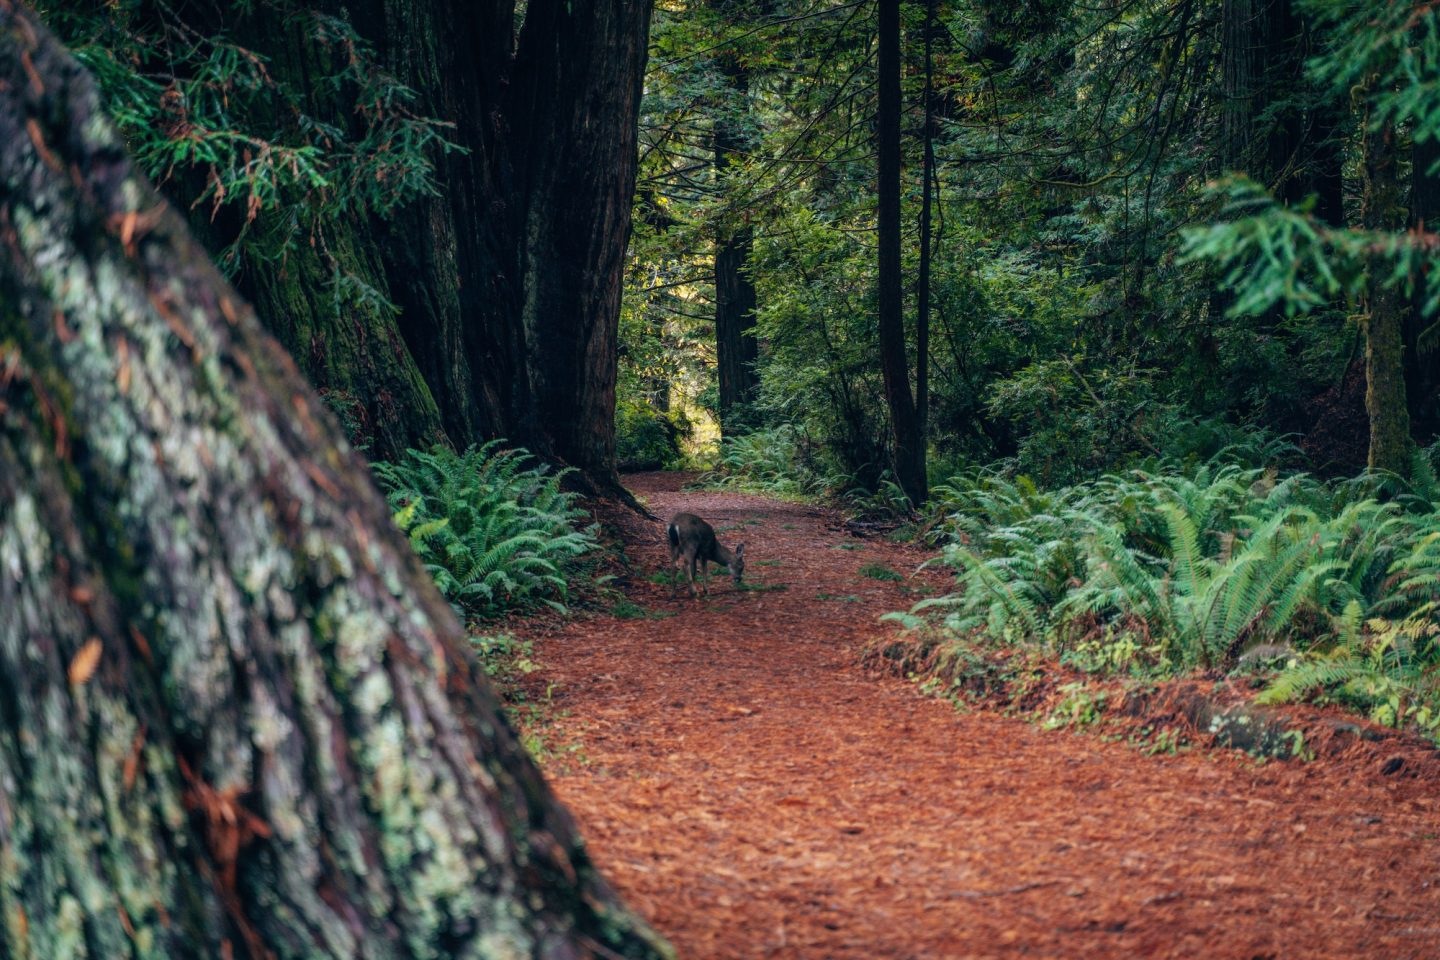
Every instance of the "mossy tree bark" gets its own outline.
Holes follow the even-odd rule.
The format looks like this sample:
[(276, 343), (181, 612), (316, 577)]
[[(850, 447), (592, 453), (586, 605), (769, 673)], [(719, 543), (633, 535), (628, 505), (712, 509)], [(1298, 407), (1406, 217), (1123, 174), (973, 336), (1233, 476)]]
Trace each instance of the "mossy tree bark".
[(450, 610), (438, 597), (322, 402), (129, 161), (80, 68), (26, 10), (0, 0), (0, 955), (26, 960), (96, 957), (466, 958), (663, 956), (666, 948), (623, 908), (594, 869), (572, 825), (499, 713)]
[[(515, 36), (516, 0), (310, 0), (303, 6), (347, 20), (375, 50), (383, 67), (416, 93), (415, 113), (454, 124), (446, 135), (461, 150), (433, 153), (437, 195), (413, 200), (388, 216), (358, 215), (331, 225), (324, 239), (276, 270), (246, 270), (238, 283), (311, 379), (339, 405), (357, 404), (363, 433), (381, 458), (444, 436), (457, 446), (499, 436), (582, 470), (597, 487), (619, 490), (614, 478), (614, 404), (620, 299), (635, 177), (639, 100), (647, 51), (650, 3), (615, 0), (533, 0), (524, 6), (522, 34)], [(305, 92), (307, 116), (345, 129), (357, 106), (314, 80), (330, 74), (335, 51), (309, 37), (306, 18), (278, 16), (274, 9), (201, 2), (185, 6), (185, 16), (263, 56), (276, 77)], [(395, 313), (336, 296), (335, 275), (347, 276), (396, 307)], [(191, 219), (213, 251), (233, 240), (240, 223), (210, 225), (207, 208)], [(171, 191), (186, 206), (185, 183)]]
[[(1377, 254), (1370, 269), (1371, 285), (1365, 296), (1361, 321), (1365, 350), (1366, 394), (1365, 400), (1370, 432), (1368, 467), (1407, 475), (1411, 467), (1412, 437), (1406, 395), (1403, 330), (1407, 304), (1402, 290), (1385, 287), (1382, 282), (1391, 267), (1383, 256)], [(1399, 153), (1394, 126), (1386, 122), (1375, 129), (1368, 111), (1361, 118), (1362, 219), (1364, 228), (1395, 233), (1403, 228), (1406, 216), (1397, 161)]]
[[(391, 280), (398, 276), (403, 287), (414, 271), (396, 268), (388, 252), (395, 248), (386, 218), (359, 209), (337, 216), (316, 217), (305, 205), (289, 199), (253, 212), (242, 204), (196, 203), (208, 188), (206, 170), (179, 168), (162, 187), (180, 209), (188, 210), (191, 231), (215, 255), (247, 234), (274, 236), (293, 229), (299, 235), (278, 258), (270, 240), (248, 245), (249, 255), (241, 255), (234, 282), (323, 397), (341, 414), (355, 438), (376, 458), (392, 459), (409, 446), (427, 446), (451, 438), (460, 444), (479, 435), (473, 423), (441, 407), (422, 361), (446, 345), (434, 328), (418, 339), (419, 351), (404, 338), (406, 306)], [(220, 0), (202, 0), (179, 11), (166, 4), (145, 2), (133, 5), (127, 15), (146, 28), (161, 24), (173, 27), (179, 17), (194, 36), (221, 37), (258, 57), (274, 89), (270, 98), (254, 98), (259, 115), (249, 118), (256, 133), (267, 137), (296, 123), (296, 116), (350, 134), (358, 125), (354, 84), (324, 82), (349, 67), (344, 46), (319, 39), (315, 21), (289, 5), (249, 9)], [(302, 8), (319, 16), (355, 17), (343, 0), (315, 0)], [(64, 0), (72, 8), (91, 7), (94, 18), (106, 17), (104, 0)], [(177, 98), (175, 123), (181, 131), (188, 122), (183, 99)], [(455, 264), (449, 263), (445, 272), (454, 284)], [(439, 395), (453, 404), (453, 391)]]

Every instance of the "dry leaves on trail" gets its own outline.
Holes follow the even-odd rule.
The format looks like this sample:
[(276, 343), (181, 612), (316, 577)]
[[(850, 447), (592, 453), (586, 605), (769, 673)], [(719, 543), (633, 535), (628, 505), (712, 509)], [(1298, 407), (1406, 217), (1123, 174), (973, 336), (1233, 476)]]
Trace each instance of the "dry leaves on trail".
[[(736, 593), (722, 576), (708, 601), (670, 600), (668, 587), (636, 581), (629, 599), (668, 618), (574, 620), (536, 638), (546, 670), (535, 682), (557, 684), (558, 717), (546, 737), (581, 741), (585, 762), (556, 765), (551, 780), (576, 815), (602, 869), (687, 958), (1171, 957), (1440, 957), (1440, 804), (1434, 782), (1389, 776), (1345, 758), (1262, 766), (1232, 750), (1154, 757), (1092, 735), (1052, 732), (985, 711), (963, 714), (895, 679), (867, 677), (855, 666), (855, 646), (888, 629), (876, 617), (912, 603), (906, 583), (869, 579), (858, 571), (875, 563), (909, 575), (924, 556), (908, 548), (847, 536), (826, 511), (737, 494), (681, 492), (675, 475), (638, 475), (630, 485), (662, 517), (684, 508), (713, 522), (724, 542), (747, 541), (748, 577), (767, 589)], [(659, 524), (629, 554), (648, 573), (668, 563)]]

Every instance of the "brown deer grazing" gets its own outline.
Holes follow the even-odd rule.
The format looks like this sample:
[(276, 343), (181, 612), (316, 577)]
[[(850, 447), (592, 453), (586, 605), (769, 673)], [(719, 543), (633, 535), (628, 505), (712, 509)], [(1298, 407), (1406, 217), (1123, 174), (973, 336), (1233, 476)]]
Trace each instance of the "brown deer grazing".
[(738, 587), (741, 583), (745, 564), (743, 542), (732, 551), (717, 542), (714, 529), (707, 522), (692, 514), (682, 512), (675, 515), (666, 528), (671, 557), (672, 583), (672, 598), (678, 588), (678, 581), (674, 574), (675, 564), (683, 557), (692, 598), (698, 596), (695, 584), (696, 563), (700, 563), (703, 591), (708, 597), (708, 565), (711, 561), (728, 566), (733, 583)]

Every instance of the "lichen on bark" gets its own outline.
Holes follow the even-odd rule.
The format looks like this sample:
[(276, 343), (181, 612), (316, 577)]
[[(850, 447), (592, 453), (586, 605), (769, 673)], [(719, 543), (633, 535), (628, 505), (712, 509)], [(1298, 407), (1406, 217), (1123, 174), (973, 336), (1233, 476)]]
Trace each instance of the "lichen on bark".
[(81, 69), (25, 9), (0, 0), (0, 954), (20, 958), (249, 956), (378, 958), (664, 956), (667, 948), (622, 906), (595, 870), (569, 819), (517, 743), (467, 650), (461, 630), (408, 548), (332, 416), (127, 158)]

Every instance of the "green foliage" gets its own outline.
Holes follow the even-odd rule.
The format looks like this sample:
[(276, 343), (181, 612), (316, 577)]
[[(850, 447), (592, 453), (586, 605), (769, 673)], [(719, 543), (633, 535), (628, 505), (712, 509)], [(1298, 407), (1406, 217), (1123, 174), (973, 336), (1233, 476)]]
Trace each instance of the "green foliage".
[[(1380, 286), (1412, 294), (1423, 277), (1426, 315), (1433, 314), (1440, 303), (1440, 277), (1435, 269), (1435, 248), (1426, 235), (1332, 227), (1322, 223), (1307, 207), (1292, 208), (1276, 202), (1263, 187), (1241, 176), (1216, 185), (1215, 196), (1223, 202), (1218, 222), (1187, 231), (1185, 253), (1187, 260), (1213, 260), (1223, 269), (1222, 285), (1237, 294), (1230, 311), (1237, 314), (1259, 314), (1278, 306), (1293, 315), (1323, 307), (1339, 298), (1357, 298), (1377, 280)], [(1387, 263), (1387, 269), (1375, 276), (1372, 261), (1377, 255)], [(1424, 348), (1435, 348), (1436, 327), (1427, 330)]]
[(523, 678), (539, 670), (540, 666), (535, 658), (533, 642), (527, 639), (519, 639), (508, 633), (471, 634), (470, 641), (485, 673), (505, 701), (513, 703), (521, 699), (520, 684)]
[(1116, 371), (1102, 367), (1088, 375), (1080, 358), (1062, 357), (1030, 364), (1007, 379), (994, 383), (988, 404), (990, 414), (1024, 429), (1015, 455), (1018, 467), (1045, 482), (1065, 482), (1111, 468), (1135, 451), (1152, 445), (1147, 422), (1156, 403), (1151, 371)]
[(717, 468), (699, 477), (700, 484), (724, 488), (748, 490), (791, 499), (810, 499), (832, 493), (842, 485), (844, 479), (833, 473), (825, 473), (817, 461), (817, 452), (805, 434), (791, 426), (779, 426), (723, 439)]
[(914, 509), (908, 497), (887, 469), (882, 473), (872, 490), (860, 485), (846, 493), (844, 501), (857, 515), (865, 517), (906, 518), (914, 515)]
[(1412, 722), (1434, 731), (1440, 711), (1440, 648), (1433, 616), (1440, 597), (1440, 521), (1431, 472), (1421, 468), (1413, 485), (1378, 476), (1328, 484), (1299, 473), (1281, 479), (1275, 470), (1209, 463), (1190, 470), (1135, 471), (1060, 488), (1042, 489), (1024, 476), (1012, 477), (997, 471), (974, 471), (936, 489), (944, 563), (956, 570), (959, 590), (949, 596), (924, 600), (895, 618), (913, 626), (935, 620), (952, 635), (983, 635), (995, 642), (1038, 645), (1087, 670), (1161, 675), (1198, 668), (1226, 670), (1277, 658), (1285, 663), (1265, 697), (1280, 701), (1319, 691), (1360, 706), (1385, 723)]
[[(40, 3), (40, 11), (97, 80), (105, 107), (146, 173), (158, 184), (181, 185), (184, 204), (237, 224), (217, 262), (232, 274), (248, 265), (276, 269), (303, 243), (324, 250), (326, 230), (343, 217), (364, 214), (386, 215), (417, 197), (438, 195), (432, 167), (435, 156), (459, 148), (446, 138), (452, 124), (415, 112), (416, 93), (382, 69), (376, 52), (344, 17), (301, 3), (279, 3), (258, 8), (243, 2), (206, 7), (125, 0), (113, 3)], [(305, 56), (313, 73), (290, 76), (262, 48), (277, 56)]]
[(905, 579), (904, 575), (882, 564), (872, 563), (864, 566), (858, 571), (861, 576), (880, 581), (899, 582)]
[(1069, 683), (1060, 688), (1062, 698), (1044, 722), (1043, 726), (1047, 729), (1056, 729), (1064, 727), (1073, 727), (1077, 728), (1095, 725), (1103, 718), (1107, 697), (1105, 693), (1091, 690), (1084, 683)]
[[(1384, 233), (1343, 227), (1365, 127), (1393, 126), (1398, 156), (1440, 135), (1440, 26), (1431, 7), (1350, 0), (1296, 0), (1293, 29), (1272, 38), (1260, 17), (1229, 24), (1234, 5), (1156, 2), (1091, 5), (945, 0), (932, 5), (905, 4), (905, 223), (912, 230), (919, 216), (924, 48), (931, 47), (935, 79), (936, 239), (930, 286), (930, 441), (932, 458), (952, 466), (1001, 461), (1051, 487), (1172, 458), (1194, 467), (1226, 446), (1216, 425), (1262, 423), (1277, 434), (1311, 429), (1327, 410), (1321, 402), (1354, 359), (1353, 297), (1374, 281), (1399, 289), (1420, 286), (1430, 306), (1440, 303), (1434, 244), (1426, 231)], [(870, 8), (817, 8), (799, 19), (756, 3), (661, 7), (642, 112), (642, 156), (631, 283), (627, 287), (626, 362), (698, 399), (713, 381), (714, 240), (744, 226), (754, 237), (748, 272), (757, 290), (761, 425), (791, 427), (816, 448), (806, 456), (869, 497), (882, 489), (889, 457), (887, 416), (875, 354), (875, 209), (871, 114), (874, 85)], [(1226, 94), (1227, 43), (1252, 48), (1260, 62), (1251, 97)], [(717, 124), (739, 129), (745, 146), (721, 172), (709, 162)], [(1434, 327), (1405, 349), (1426, 352), (1440, 344)], [(1315, 462), (1328, 470), (1336, 452), (1309, 443)], [(904, 251), (906, 277), (915, 277), (919, 252), (913, 243)], [(1330, 206), (1305, 196), (1329, 183)], [(907, 324), (919, 302), (907, 283)], [(1438, 422), (1433, 388), (1422, 404)], [(924, 45), (926, 9), (936, 16)]]
[(575, 529), (586, 517), (576, 505), (576, 495), (559, 489), (563, 474), (550, 472), (544, 465), (532, 465), (525, 450), (502, 450), (498, 440), (460, 453), (438, 447), (428, 452), (410, 450), (403, 461), (372, 465), (395, 513), (395, 520), (431, 573), (441, 593), (463, 617), (488, 618), (538, 601), (563, 611), (560, 601), (567, 596), (567, 574), (574, 570), (577, 559), (596, 548), (593, 528)]
[(662, 413), (643, 400), (630, 396), (623, 396), (617, 400), (616, 419), (616, 460), (622, 470), (675, 468), (681, 461), (683, 456), (679, 438), (688, 432), (688, 425), (681, 416)]
[[(1425, 231), (1377, 231), (1326, 224), (1308, 203), (1288, 206), (1274, 199), (1263, 184), (1241, 175), (1212, 186), (1211, 197), (1223, 204), (1218, 222), (1190, 228), (1185, 235), (1185, 259), (1215, 261), (1223, 271), (1222, 284), (1235, 293), (1231, 314), (1258, 313), (1278, 306), (1291, 315), (1321, 308), (1341, 297), (1354, 298), (1374, 287), (1404, 290), (1409, 295), (1423, 285), (1422, 314), (1432, 318), (1440, 304), (1440, 276), (1433, 237)], [(1322, 55), (1308, 61), (1312, 81), (1332, 96), (1352, 99), (1371, 132), (1407, 127), (1415, 144), (1436, 141), (1440, 134), (1440, 21), (1432, 8), (1351, 0), (1308, 0), (1302, 5), (1325, 41)], [(1433, 324), (1419, 336), (1418, 347), (1425, 353), (1435, 349), (1440, 328)], [(1438, 170), (1417, 171), (1417, 175), (1435, 175)], [(1389, 220), (1398, 212), (1383, 211)]]

